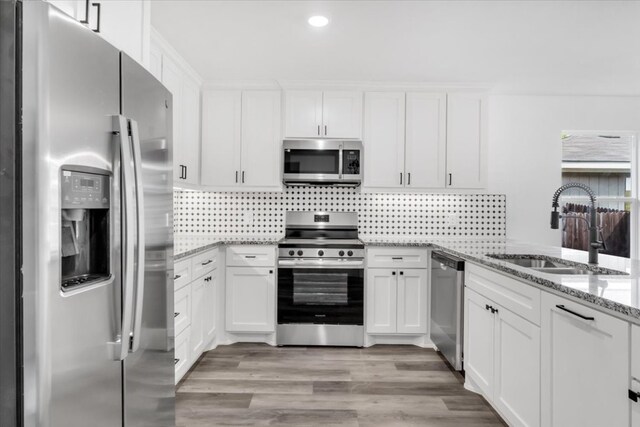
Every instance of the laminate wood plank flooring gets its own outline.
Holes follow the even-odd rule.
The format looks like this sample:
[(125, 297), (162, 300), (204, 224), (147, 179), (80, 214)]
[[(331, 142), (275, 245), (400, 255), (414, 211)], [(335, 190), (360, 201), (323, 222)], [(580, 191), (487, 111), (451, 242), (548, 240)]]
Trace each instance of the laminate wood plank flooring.
[(274, 347), (264, 344), (237, 343), (233, 345), (221, 346), (203, 355), (176, 388), (176, 422), (178, 427), (234, 426), (297, 426), (304, 427), (327, 426), (379, 427), (412, 426), (430, 427), (501, 426), (506, 425), (482, 397), (463, 389), (463, 378), (448, 365), (435, 351), (412, 346), (378, 345), (367, 348), (311, 347)]

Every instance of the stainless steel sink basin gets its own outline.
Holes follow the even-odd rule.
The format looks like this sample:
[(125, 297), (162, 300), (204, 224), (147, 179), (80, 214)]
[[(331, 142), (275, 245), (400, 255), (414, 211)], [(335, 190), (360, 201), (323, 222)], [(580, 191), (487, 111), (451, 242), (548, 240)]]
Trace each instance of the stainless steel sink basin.
[(529, 268), (536, 271), (544, 273), (563, 275), (627, 275), (627, 273), (596, 266), (592, 266), (543, 255), (525, 254), (487, 254), (486, 256), (522, 267)]

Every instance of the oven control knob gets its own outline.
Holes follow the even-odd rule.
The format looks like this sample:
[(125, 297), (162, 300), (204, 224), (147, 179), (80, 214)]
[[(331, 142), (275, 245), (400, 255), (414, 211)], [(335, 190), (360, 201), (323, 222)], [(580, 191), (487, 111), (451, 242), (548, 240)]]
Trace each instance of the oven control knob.
[(342, 250), (339, 251), (339, 256), (341, 256), (341, 257), (345, 255), (345, 252)]
[(324, 255), (324, 251), (323, 250), (319, 250), (318, 253), (319, 256), (323, 256)]
[(289, 256), (292, 256), (296, 253), (292, 250), (291, 250), (288, 252)]
[(303, 251), (302, 250), (298, 250), (297, 254), (298, 256), (302, 256), (303, 255)]
[(348, 256), (352, 256), (353, 255), (353, 251), (348, 251), (347, 254)]

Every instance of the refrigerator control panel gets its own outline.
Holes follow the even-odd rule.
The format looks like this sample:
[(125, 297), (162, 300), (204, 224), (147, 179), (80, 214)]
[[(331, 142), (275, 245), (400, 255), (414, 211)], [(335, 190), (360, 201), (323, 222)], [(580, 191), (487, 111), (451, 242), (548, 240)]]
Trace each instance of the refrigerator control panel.
[(62, 209), (78, 208), (91, 209), (108, 209), (110, 206), (110, 176), (101, 174), (75, 171), (62, 169), (61, 183)]

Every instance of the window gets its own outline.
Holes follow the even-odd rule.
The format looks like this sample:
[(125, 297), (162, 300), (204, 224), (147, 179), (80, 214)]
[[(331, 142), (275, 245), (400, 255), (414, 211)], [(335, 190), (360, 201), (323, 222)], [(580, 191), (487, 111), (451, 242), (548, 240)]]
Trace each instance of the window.
[[(578, 182), (590, 186), (597, 196), (597, 215), (600, 239), (604, 241), (606, 247), (601, 253), (630, 258), (637, 256), (637, 198), (635, 172), (636, 168), (636, 139), (634, 133), (622, 132), (562, 132), (562, 183)], [(562, 247), (588, 251), (589, 239), (587, 222), (575, 217), (588, 218), (589, 198), (585, 192), (579, 189), (569, 189), (563, 193), (560, 199), (561, 214), (566, 217), (562, 222)]]

